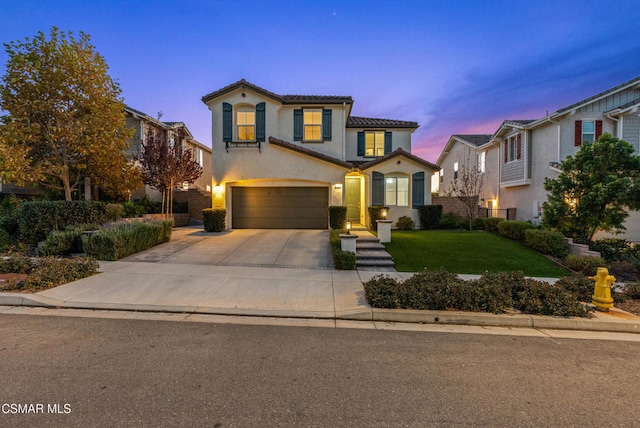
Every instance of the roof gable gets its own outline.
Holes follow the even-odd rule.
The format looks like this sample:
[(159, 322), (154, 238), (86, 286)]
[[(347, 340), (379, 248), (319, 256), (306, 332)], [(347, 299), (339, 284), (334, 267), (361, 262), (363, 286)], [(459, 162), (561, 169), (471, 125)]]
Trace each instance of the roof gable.
[(491, 142), (492, 138), (492, 134), (452, 134), (447, 143), (441, 153), (436, 162), (437, 165), (441, 165), (445, 158), (449, 153), (456, 142), (467, 145), (473, 149), (477, 149), (479, 147)]
[(376, 159), (366, 163), (360, 165), (360, 169), (363, 170), (369, 169), (375, 166), (393, 159), (397, 157), (403, 157), (417, 163), (422, 166), (435, 172), (440, 170), (440, 167), (417, 156), (405, 151), (401, 148), (396, 149), (396, 150)]

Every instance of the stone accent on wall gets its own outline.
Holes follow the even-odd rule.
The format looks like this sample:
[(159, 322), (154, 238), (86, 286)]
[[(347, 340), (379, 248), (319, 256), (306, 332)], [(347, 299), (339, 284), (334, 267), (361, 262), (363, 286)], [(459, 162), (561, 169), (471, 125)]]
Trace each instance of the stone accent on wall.
[(570, 251), (572, 255), (580, 256), (593, 257), (601, 257), (601, 253), (599, 252), (589, 250), (589, 246), (585, 244), (580, 244), (574, 243), (572, 238), (566, 238), (569, 245)]
[(464, 204), (458, 197), (452, 196), (440, 196), (432, 195), (432, 205), (443, 205), (443, 213), (453, 213), (458, 215), (464, 218), (468, 217), (467, 216)]
[(203, 218), (202, 214), (202, 210), (206, 208), (211, 208), (211, 194), (198, 189), (189, 189), (185, 191), (175, 191), (173, 195), (175, 200), (188, 203), (189, 215), (190, 219), (194, 220), (197, 222), (202, 222)]

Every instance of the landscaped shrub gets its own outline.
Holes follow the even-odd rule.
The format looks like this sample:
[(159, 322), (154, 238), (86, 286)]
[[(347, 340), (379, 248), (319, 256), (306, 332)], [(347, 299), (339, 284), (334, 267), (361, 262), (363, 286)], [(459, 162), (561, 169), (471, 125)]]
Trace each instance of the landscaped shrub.
[(525, 229), (525, 241), (526, 245), (539, 252), (563, 259), (570, 253), (569, 246), (563, 234), (562, 233), (548, 230), (532, 229)]
[(509, 220), (505, 220), (497, 224), (498, 232), (500, 235), (513, 240), (521, 242), (525, 242), (525, 230), (530, 229), (535, 229), (536, 226), (527, 221)]
[(473, 225), (473, 229), (476, 230), (485, 230), (485, 222), (487, 218), (485, 217), (476, 217), (474, 220)]
[(32, 264), (32, 268), (28, 277), (24, 280), (16, 284), (15, 287), (22, 290), (30, 290), (34, 291), (46, 289), (87, 277), (97, 273), (99, 266), (98, 262), (94, 258), (84, 257), (68, 258), (62, 259), (50, 257), (36, 259)]
[(147, 249), (170, 239), (171, 231), (173, 224), (173, 220), (159, 220), (149, 220), (141, 221), (121, 222), (115, 223), (101, 229), (95, 233), (88, 236), (83, 236), (83, 246), (86, 254), (94, 257), (100, 260), (116, 260)]
[(69, 225), (85, 223), (104, 223), (106, 210), (105, 205), (99, 202), (89, 201), (32, 201), (22, 203), (20, 208), (19, 217), (19, 227), (21, 238), (30, 245), (35, 245), (37, 242), (45, 240), (50, 231), (57, 230), (62, 230)]
[(627, 260), (614, 260), (609, 263), (609, 270), (610, 274), (615, 276), (616, 280), (620, 282), (629, 282), (636, 281), (640, 280), (640, 274), (638, 270), (634, 264)]
[(12, 237), (8, 232), (3, 229), (0, 228), (0, 252), (5, 252), (9, 250), (13, 247), (15, 243), (13, 238)]
[(520, 310), (525, 313), (530, 314), (558, 316), (570, 316), (585, 317), (588, 313), (585, 307), (577, 300), (573, 294), (556, 285), (529, 279), (527, 282), (527, 286), (518, 296), (515, 302), (515, 308)]
[(31, 269), (31, 258), (22, 253), (10, 253), (5, 256), (0, 257), (0, 273), (15, 273), (24, 274), (28, 273)]
[(436, 229), (439, 227), (440, 221), (442, 215), (443, 205), (425, 205), (418, 207), (419, 220), (421, 229), (428, 229), (426, 230)]
[(572, 276), (567, 276), (559, 279), (555, 284), (575, 296), (580, 302), (591, 302), (593, 293), (594, 295), (595, 282), (589, 279), (585, 276), (578, 277)]
[(484, 230), (494, 233), (498, 233), (498, 226), (501, 222), (505, 221), (505, 219), (498, 217), (489, 217), (484, 219)]
[(202, 210), (203, 216), (204, 230), (207, 232), (220, 232), (226, 230), (226, 209), (218, 209), (208, 208)]
[(73, 252), (79, 252), (82, 245), (81, 236), (82, 238), (82, 231), (78, 229), (67, 230), (61, 231), (55, 230), (50, 232), (43, 244), (38, 250), (38, 254), (42, 256), (67, 255), (71, 254)]
[(607, 263), (600, 257), (594, 257), (582, 256), (570, 255), (565, 259), (565, 263), (568, 268), (572, 270), (580, 273), (586, 276), (592, 276), (596, 274), (598, 267), (608, 267)]
[(105, 207), (105, 217), (107, 221), (114, 221), (120, 218), (125, 217), (125, 209), (123, 205), (119, 203), (108, 203)]
[(347, 206), (330, 206), (328, 210), (329, 210), (329, 222), (331, 229), (343, 229), (347, 220), (346, 216), (347, 214)]
[(364, 285), (366, 299), (373, 308), (394, 309), (402, 307), (398, 301), (398, 290), (400, 286), (396, 279), (383, 275), (376, 275)]
[(332, 253), (333, 262), (335, 270), (354, 270), (356, 267), (356, 257), (354, 253), (342, 251), (340, 235), (346, 233), (346, 229), (334, 229), (330, 231), (329, 240)]
[(640, 282), (634, 282), (630, 283), (626, 283), (624, 289), (624, 293), (627, 298), (634, 299), (640, 299)]
[(389, 208), (382, 206), (368, 206), (369, 219), (370, 223), (369, 228), (372, 230), (377, 231), (377, 220), (382, 220), (382, 210), (389, 212)]
[(607, 261), (622, 260), (624, 255), (630, 246), (629, 242), (623, 239), (611, 238), (607, 238), (603, 239), (597, 240), (590, 244), (590, 249), (593, 251), (600, 252), (603, 259)]
[(468, 228), (468, 222), (466, 221), (460, 216), (454, 213), (448, 212), (450, 213), (445, 213), (441, 216), (439, 224), (439, 229), (449, 229), (447, 230), (455, 229)]
[(401, 216), (396, 223), (396, 228), (399, 230), (411, 230), (415, 229), (415, 223), (410, 217), (406, 216)]

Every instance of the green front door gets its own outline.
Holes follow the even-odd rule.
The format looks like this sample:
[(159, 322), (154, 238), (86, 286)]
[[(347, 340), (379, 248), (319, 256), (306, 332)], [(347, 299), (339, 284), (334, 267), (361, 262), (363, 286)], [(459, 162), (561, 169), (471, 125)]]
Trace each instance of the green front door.
[(345, 182), (345, 202), (347, 209), (347, 219), (355, 223), (360, 223), (360, 178), (354, 177), (346, 177)]

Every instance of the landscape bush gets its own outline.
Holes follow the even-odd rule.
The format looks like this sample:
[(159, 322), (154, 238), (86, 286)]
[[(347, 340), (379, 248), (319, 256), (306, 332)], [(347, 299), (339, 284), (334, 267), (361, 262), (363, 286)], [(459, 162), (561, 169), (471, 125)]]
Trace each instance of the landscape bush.
[(207, 232), (223, 232), (226, 228), (226, 209), (218, 209), (208, 208), (202, 210), (203, 216), (204, 230)]
[(83, 253), (82, 235), (84, 231), (97, 230), (101, 227), (96, 224), (89, 224), (80, 224), (70, 225), (61, 231), (55, 230), (49, 233), (48, 237), (37, 250), (38, 255), (42, 256), (69, 255), (73, 253)]
[(640, 282), (631, 282), (625, 284), (624, 291), (625, 296), (631, 299), (640, 299)]
[(568, 268), (581, 274), (587, 276), (592, 276), (596, 274), (598, 267), (608, 267), (608, 265), (603, 258), (599, 257), (579, 256), (573, 255), (569, 255), (565, 260), (565, 264)]
[(333, 262), (335, 270), (354, 270), (356, 267), (356, 257), (354, 252), (342, 251), (340, 235), (346, 233), (346, 229), (334, 229), (330, 231), (329, 240), (332, 253)]
[(569, 276), (558, 279), (555, 284), (573, 295), (578, 300), (582, 302), (591, 302), (594, 289), (595, 282), (589, 279), (585, 276)]
[(390, 208), (382, 206), (369, 206), (368, 209), (370, 223), (369, 228), (372, 230), (377, 231), (377, 220), (382, 220), (382, 210), (386, 210), (388, 215), (389, 209)]
[(328, 210), (329, 210), (329, 222), (331, 229), (343, 229), (347, 220), (346, 216), (347, 214), (347, 206), (330, 206)]
[(454, 213), (451, 212), (442, 214), (440, 219), (439, 226), (440, 229), (451, 230), (455, 229), (468, 228), (468, 224), (466, 220), (465, 220), (460, 216)]
[(510, 220), (505, 220), (498, 223), (497, 228), (500, 235), (510, 239), (524, 243), (525, 241), (525, 230), (530, 229), (534, 229), (537, 227), (531, 223), (526, 221)]
[(126, 216), (125, 209), (123, 204), (117, 203), (108, 203), (105, 207), (105, 217), (107, 221), (114, 221), (118, 219)]
[(623, 239), (613, 238), (607, 238), (603, 239), (597, 240), (590, 244), (590, 250), (595, 251), (600, 253), (602, 258), (607, 262), (615, 260), (622, 260), (625, 254), (628, 250), (630, 246), (629, 242)]
[(498, 224), (506, 220), (505, 219), (498, 217), (489, 217), (485, 219), (484, 220), (484, 230), (494, 233), (498, 233)]
[(19, 212), (19, 230), (21, 238), (28, 244), (33, 246), (37, 243), (46, 239), (47, 235), (54, 230), (63, 230), (66, 226), (85, 223), (95, 223), (100, 224), (106, 221), (106, 212), (105, 205), (99, 202), (91, 201), (30, 201), (21, 204)]
[(415, 223), (410, 217), (406, 216), (401, 216), (396, 223), (396, 228), (399, 230), (411, 230), (415, 229)]
[(535, 250), (544, 254), (551, 255), (558, 258), (563, 259), (568, 256), (570, 251), (569, 246), (563, 234), (562, 233), (548, 230), (532, 229), (525, 229), (525, 244)]
[(609, 269), (610, 274), (614, 275), (617, 282), (631, 282), (640, 280), (640, 274), (637, 268), (634, 264), (627, 260), (614, 260), (608, 263)]
[(93, 234), (82, 236), (83, 246), (86, 254), (100, 260), (116, 260), (150, 248), (156, 245), (170, 240), (171, 232), (173, 225), (173, 220), (160, 220), (151, 219), (142, 221), (118, 222), (105, 226)]
[(419, 206), (418, 209), (420, 228), (429, 230), (433, 229), (437, 229), (439, 226), (443, 210), (443, 205), (425, 205), (423, 206)]
[[(572, 292), (559, 285), (554, 285), (525, 278), (521, 272), (503, 273), (485, 273), (480, 279), (468, 281), (462, 280), (456, 276), (441, 269), (437, 271), (423, 271), (402, 282), (380, 275), (373, 278), (364, 284), (366, 298), (372, 307), (392, 309), (445, 310), (456, 310), (499, 313), (514, 309), (530, 314), (585, 317), (589, 313)], [(579, 288), (573, 284), (573, 288)]]
[(476, 217), (474, 220), (473, 225), (473, 229), (476, 230), (485, 230), (485, 223), (487, 219), (486, 217)]

